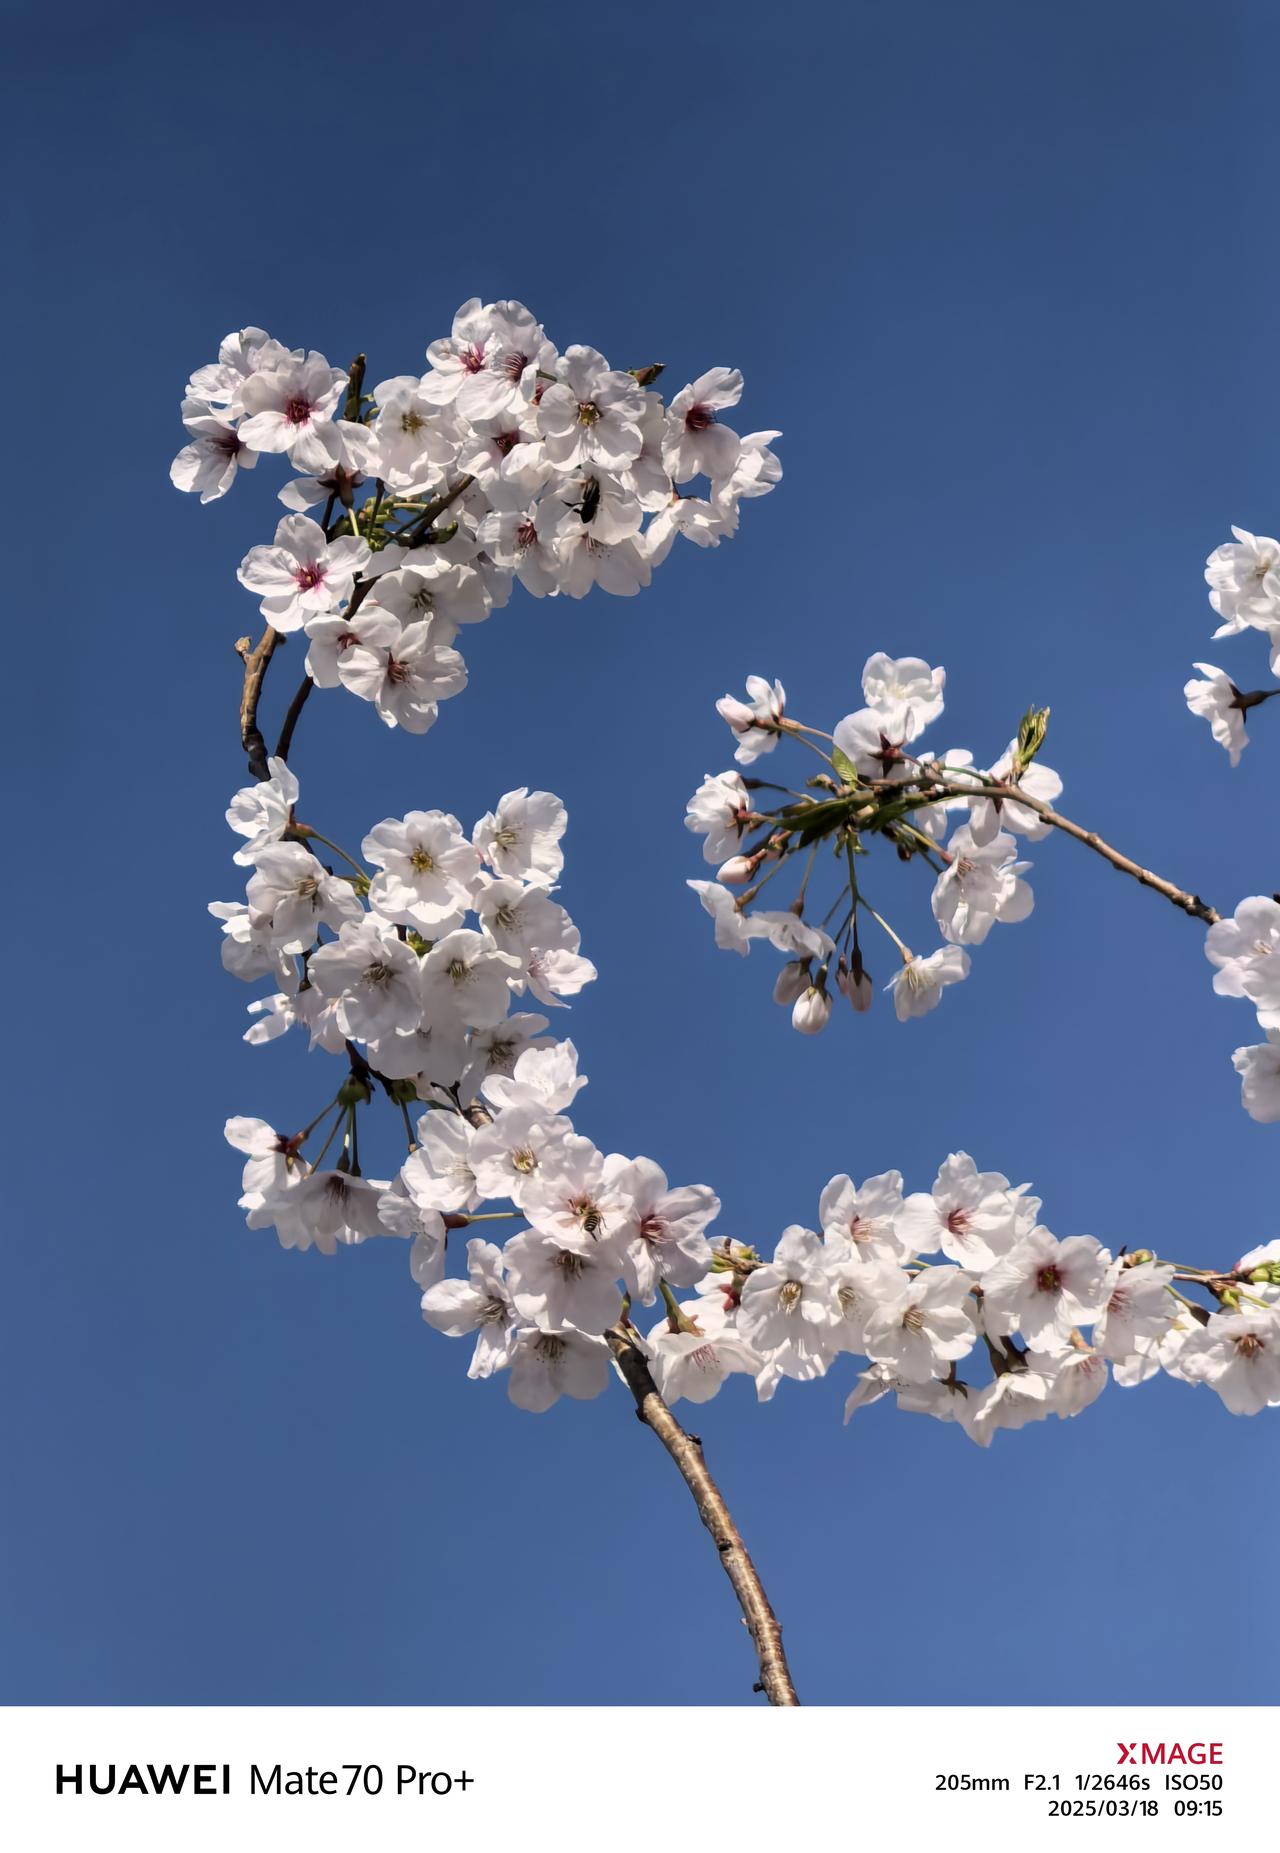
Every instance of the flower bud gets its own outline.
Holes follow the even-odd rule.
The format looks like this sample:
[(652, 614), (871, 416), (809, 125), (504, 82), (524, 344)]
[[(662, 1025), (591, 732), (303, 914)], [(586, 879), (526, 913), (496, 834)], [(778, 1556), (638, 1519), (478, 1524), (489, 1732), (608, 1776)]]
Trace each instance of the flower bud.
[(818, 1033), (825, 1028), (830, 1017), (832, 1006), (831, 998), (825, 990), (811, 983), (795, 1002), (792, 1013), (792, 1026), (801, 1033), (810, 1035)]
[(371, 1098), (371, 1090), (366, 1081), (359, 1076), (353, 1073), (348, 1078), (339, 1091), (337, 1097), (338, 1104), (344, 1108), (348, 1108), (369, 1102)]
[(855, 956), (854, 966), (851, 971), (842, 955), (837, 970), (837, 986), (856, 1012), (864, 1013), (872, 1007), (873, 991), (871, 978), (862, 965), (860, 956)]
[(717, 871), (717, 879), (724, 885), (740, 885), (750, 880), (754, 872), (752, 859), (742, 855), (737, 855), (728, 859)]
[(794, 1004), (811, 984), (810, 959), (789, 961), (781, 968), (773, 990), (773, 1000), (780, 1005)]

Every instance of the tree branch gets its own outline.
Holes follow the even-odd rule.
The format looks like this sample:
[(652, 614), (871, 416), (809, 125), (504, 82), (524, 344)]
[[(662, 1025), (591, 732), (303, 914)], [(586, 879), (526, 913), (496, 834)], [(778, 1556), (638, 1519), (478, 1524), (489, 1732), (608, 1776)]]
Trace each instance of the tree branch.
[(700, 1442), (683, 1429), (659, 1393), (630, 1327), (621, 1321), (606, 1333), (613, 1357), (633, 1397), (639, 1419), (651, 1429), (675, 1463), (716, 1546), (722, 1566), (733, 1587), (755, 1648), (760, 1674), (755, 1690), (763, 1691), (772, 1705), (786, 1708), (800, 1705), (783, 1649), (781, 1629), (750, 1556), (723, 1497), (705, 1463)]
[(275, 649), (282, 640), (280, 634), (268, 625), (256, 647), (252, 647), (249, 636), (240, 637), (235, 646), (244, 663), (244, 677), (240, 707), (240, 728), (242, 744), (247, 755), (250, 774), (258, 781), (266, 781), (270, 777), (266, 742), (257, 722), (257, 712), (264, 676)]
[(997, 794), (1028, 808), (1052, 826), (1088, 846), (1119, 871), (1158, 893), (1186, 913), (1210, 925), (1217, 923), (1222, 916), (1197, 895), (1181, 889), (1121, 853), (1094, 832), (1088, 831), (1013, 784), (998, 789)]
[(310, 693), (315, 686), (310, 675), (306, 675), (295, 692), (285, 717), (275, 751), (275, 757), (287, 760), (296, 726)]
[(935, 798), (962, 797), (985, 797), (997, 803), (1015, 803), (1033, 812), (1050, 825), (1092, 849), (1113, 867), (1161, 895), (1184, 912), (1210, 925), (1217, 923), (1222, 916), (1196, 894), (1181, 889), (1123, 854), (1099, 836), (1060, 814), (1016, 784), (952, 784), (934, 777), (929, 788)]

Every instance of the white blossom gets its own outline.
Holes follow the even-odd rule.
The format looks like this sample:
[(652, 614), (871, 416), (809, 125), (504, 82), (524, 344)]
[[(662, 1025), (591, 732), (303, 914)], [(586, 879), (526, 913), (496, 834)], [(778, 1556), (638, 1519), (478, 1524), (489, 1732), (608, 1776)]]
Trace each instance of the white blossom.
[(973, 1284), (969, 1275), (956, 1267), (925, 1268), (914, 1275), (895, 1270), (892, 1291), (872, 1310), (866, 1322), (863, 1344), (868, 1358), (887, 1367), (907, 1382), (919, 1383), (944, 1374), (950, 1364), (969, 1354), (978, 1335), (967, 1301)]
[(337, 940), (321, 946), (311, 957), (308, 968), (310, 980), (322, 997), (336, 1001), (343, 1034), (361, 1041), (415, 1031), (423, 1015), (419, 960), (415, 952), (388, 926), (373, 917), (342, 925)]
[(294, 513), (280, 519), (273, 544), (253, 547), (242, 562), (237, 575), (244, 587), (260, 595), (261, 612), (275, 630), (286, 633), (300, 629), (310, 615), (332, 612), (351, 594), (356, 576), (368, 566), (371, 556), (366, 542), (348, 534), (330, 541), (321, 526), (306, 515)]
[(1092, 1323), (1101, 1314), (1109, 1299), (1108, 1265), (1111, 1258), (1093, 1237), (1078, 1236), (1059, 1241), (1046, 1228), (1038, 1227), (1020, 1238), (1010, 1251), (982, 1274), (983, 1314), (989, 1331), (1002, 1334), (1018, 1331), (1030, 1347), (1049, 1351), (1060, 1350), (1075, 1326)]
[(388, 921), (414, 926), (437, 938), (460, 924), (470, 906), (480, 867), (480, 858), (454, 816), (438, 811), (411, 811), (402, 819), (385, 819), (364, 838), (360, 851), (365, 860), (380, 870), (370, 886), (369, 905)]
[(403, 626), (393, 614), (384, 612), (370, 616), (360, 625), (359, 640), (341, 652), (336, 667), (342, 685), (360, 698), (373, 702), (386, 725), (414, 733), (426, 732), (436, 720), (439, 702), (460, 692), (467, 683), (466, 665), (458, 652), (434, 640), (430, 622), (423, 620)]
[(1259, 1022), (1265, 1030), (1280, 1029), (1280, 904), (1271, 896), (1251, 896), (1239, 903), (1231, 920), (1219, 920), (1206, 930), (1205, 954), (1216, 967), (1214, 990), (1220, 995), (1245, 998), (1255, 1005)]
[(1280, 1120), (1280, 1029), (1268, 1029), (1266, 1043), (1236, 1048), (1231, 1061), (1241, 1078), (1242, 1103), (1252, 1119), (1261, 1123), (1274, 1123)]
[(942, 989), (967, 977), (970, 969), (969, 956), (959, 947), (952, 944), (924, 958), (911, 957), (897, 970), (886, 989), (892, 991), (897, 1019), (903, 1021), (926, 1014), (940, 1002)]
[(780, 682), (769, 683), (766, 679), (753, 675), (746, 678), (747, 703), (727, 694), (716, 703), (717, 710), (737, 738), (735, 757), (740, 763), (749, 764), (762, 754), (773, 750), (777, 745), (785, 708), (785, 690)]
[(1021, 877), (1030, 865), (1017, 861), (1013, 836), (998, 831), (987, 843), (977, 843), (966, 826), (953, 833), (948, 848), (949, 861), (933, 890), (932, 909), (943, 937), (955, 944), (982, 944), (995, 922), (1013, 923), (1026, 919), (1035, 905), (1032, 890)]
[(1202, 679), (1189, 679), (1185, 685), (1183, 694), (1192, 713), (1208, 720), (1214, 740), (1226, 750), (1233, 767), (1238, 766), (1241, 754), (1250, 741), (1244, 725), (1243, 711), (1238, 704), (1238, 690), (1224, 671), (1205, 663), (1195, 663)]
[(486, 813), (476, 824), (472, 840), (484, 860), (498, 875), (512, 877), (521, 881), (542, 880), (551, 885), (560, 875), (564, 859), (561, 844), (568, 817), (561, 801), (551, 793), (523, 788), (504, 794), (493, 812)]
[(878, 651), (868, 659), (861, 674), (864, 702), (880, 719), (885, 732), (895, 739), (912, 742), (943, 712), (946, 669), (931, 667), (921, 659), (912, 657), (894, 659)]
[(550, 1333), (534, 1327), (517, 1332), (513, 1347), (508, 1394), (512, 1403), (528, 1412), (543, 1413), (563, 1395), (576, 1400), (591, 1400), (605, 1390), (609, 1374), (609, 1354), (605, 1341), (569, 1331)]
[(226, 820), (231, 829), (247, 839), (245, 846), (235, 852), (233, 859), (240, 866), (252, 866), (259, 851), (271, 844), (282, 840), (291, 823), (293, 807), (299, 796), (298, 782), (284, 760), (272, 756), (268, 761), (269, 777), (237, 791), (226, 813)]
[(468, 1373), (470, 1379), (483, 1379), (508, 1366), (512, 1360), (516, 1314), (504, 1277), (506, 1269), (502, 1251), (487, 1241), (471, 1238), (467, 1243), (468, 1280), (446, 1279), (429, 1286), (421, 1298), (422, 1319), (446, 1336), (461, 1337), (475, 1333), (476, 1341)]
[(1243, 1307), (1236, 1311), (1222, 1311), (1210, 1315), (1207, 1325), (1196, 1327), (1188, 1336), (1179, 1357), (1180, 1371), (1189, 1381), (1205, 1383), (1215, 1390), (1232, 1415), (1253, 1415), (1269, 1404), (1280, 1403), (1280, 1309)]

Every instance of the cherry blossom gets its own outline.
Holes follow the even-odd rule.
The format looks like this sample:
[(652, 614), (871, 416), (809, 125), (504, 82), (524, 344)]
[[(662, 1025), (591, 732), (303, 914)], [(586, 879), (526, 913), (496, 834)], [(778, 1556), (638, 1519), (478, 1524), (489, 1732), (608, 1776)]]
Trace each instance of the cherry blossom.
[(1269, 1029), (1264, 1043), (1236, 1048), (1231, 1061), (1241, 1078), (1242, 1103), (1251, 1118), (1261, 1123), (1274, 1123), (1280, 1120), (1280, 1028)]
[(350, 595), (357, 575), (368, 566), (372, 557), (365, 542), (349, 535), (330, 541), (322, 527), (304, 514), (289, 514), (278, 523), (273, 545), (252, 547), (237, 573), (242, 584), (261, 596), (261, 611), (276, 630), (286, 633), (300, 628), (311, 614), (331, 612)]
[(467, 1375), (472, 1379), (484, 1379), (511, 1364), (516, 1315), (505, 1280), (506, 1264), (501, 1249), (479, 1238), (467, 1241), (468, 1280), (446, 1279), (429, 1286), (421, 1298), (423, 1320), (447, 1336), (460, 1337), (475, 1333), (476, 1341)]
[(1196, 663), (1195, 667), (1203, 679), (1189, 679), (1183, 689), (1190, 712), (1209, 720), (1213, 738), (1227, 751), (1232, 767), (1238, 766), (1242, 752), (1249, 742), (1239, 701), (1239, 691), (1223, 671), (1210, 664)]
[(886, 988), (892, 992), (896, 1014), (900, 1022), (925, 1014), (936, 1007), (946, 986), (961, 981), (969, 975), (970, 962), (967, 954), (959, 946), (949, 946), (923, 958), (908, 957), (896, 972)]
[(242, 441), (258, 452), (288, 452), (294, 461), (309, 470), (317, 460), (323, 469), (326, 455), (310, 443), (318, 426), (331, 417), (347, 382), (342, 370), (331, 367), (322, 354), (311, 352), (303, 358), (291, 355), (259, 365), (243, 382), (238, 399), (245, 416), (239, 430)]
[(424, 620), (404, 626), (391, 613), (374, 614), (362, 624), (358, 641), (345, 648), (336, 660), (340, 684), (361, 698), (373, 702), (385, 724), (413, 733), (424, 733), (435, 723), (439, 702), (459, 693), (467, 684), (465, 665), (458, 652), (434, 640), (431, 624)]
[(743, 390), (743, 379), (738, 369), (712, 368), (674, 396), (667, 417), (667, 427), (662, 452), (664, 465), (675, 481), (682, 482), (702, 473), (717, 480), (731, 477), (741, 452), (741, 439), (718, 419), (721, 412), (738, 404)]

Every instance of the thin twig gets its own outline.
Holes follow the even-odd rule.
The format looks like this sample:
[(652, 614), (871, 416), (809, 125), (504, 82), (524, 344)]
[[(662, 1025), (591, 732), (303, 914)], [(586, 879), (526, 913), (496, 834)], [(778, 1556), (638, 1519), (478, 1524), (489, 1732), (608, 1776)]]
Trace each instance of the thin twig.
[(701, 1518), (716, 1545), (721, 1564), (732, 1585), (756, 1651), (760, 1676), (756, 1686), (774, 1706), (799, 1706), (782, 1643), (781, 1628), (729, 1509), (703, 1458), (701, 1443), (683, 1429), (658, 1391), (630, 1327), (621, 1322), (606, 1333), (614, 1359), (634, 1399), (638, 1418), (651, 1429), (673, 1460), (692, 1495)]
[(422, 543), (422, 538), (441, 513), (445, 512), (474, 482), (474, 476), (464, 474), (454, 485), (429, 502), (423, 512), (409, 525), (390, 538), (392, 543), (412, 548)]

